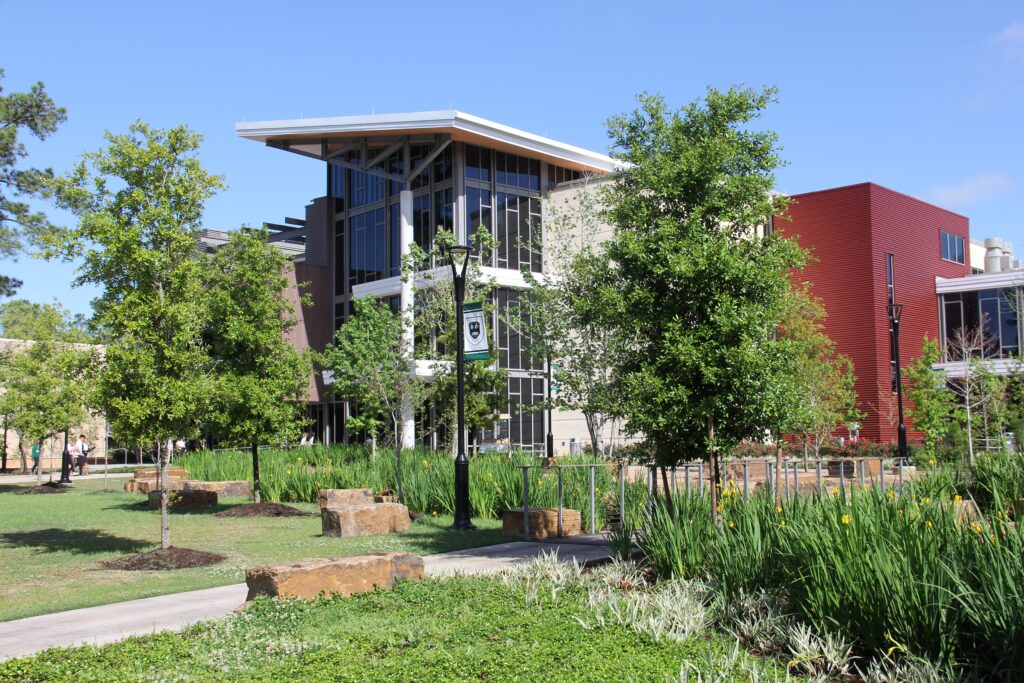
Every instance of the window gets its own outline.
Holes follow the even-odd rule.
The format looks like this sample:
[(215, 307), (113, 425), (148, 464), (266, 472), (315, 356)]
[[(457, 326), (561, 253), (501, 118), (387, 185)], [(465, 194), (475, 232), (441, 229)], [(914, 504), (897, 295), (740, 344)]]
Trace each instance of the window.
[(941, 242), (941, 255), (942, 259), (955, 262), (961, 264), (965, 264), (965, 243), (963, 237), (943, 231), (940, 232)]
[[(895, 357), (896, 356), (895, 339), (890, 318), (889, 330), (890, 340), (890, 370), (891, 392), (896, 394), (897, 386), (897, 373)], [(894, 272), (894, 261), (893, 254), (889, 253), (887, 256), (887, 290), (888, 304), (895, 304)]]

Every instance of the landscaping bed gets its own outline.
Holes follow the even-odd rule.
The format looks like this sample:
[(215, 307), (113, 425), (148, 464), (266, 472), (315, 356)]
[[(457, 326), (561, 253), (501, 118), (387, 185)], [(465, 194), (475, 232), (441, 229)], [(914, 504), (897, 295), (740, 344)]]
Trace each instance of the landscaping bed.
[(216, 517), (278, 517), (307, 516), (311, 514), (310, 512), (301, 510), (291, 506), (278, 503), (261, 502), (240, 505), (215, 513)]

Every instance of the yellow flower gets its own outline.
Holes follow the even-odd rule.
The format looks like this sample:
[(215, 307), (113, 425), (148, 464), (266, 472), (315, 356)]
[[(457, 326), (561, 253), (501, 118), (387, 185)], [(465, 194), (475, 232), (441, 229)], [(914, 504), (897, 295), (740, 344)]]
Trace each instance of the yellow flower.
[(936, 463), (937, 462), (933, 459), (931, 459), (927, 462), (930, 466), (934, 466)]
[(930, 504), (931, 500), (930, 497), (926, 497), (923, 502), (926, 504)]
[(982, 525), (977, 522), (975, 522), (971, 524), (971, 529), (977, 533), (981, 533), (982, 529)]
[(962, 496), (958, 495), (954, 495), (953, 502), (957, 504), (962, 502), (963, 500)]
[(832, 488), (831, 486), (830, 492), (832, 495), (836, 495), (840, 492), (839, 491), (838, 487), (833, 486)]
[(717, 513), (721, 513), (723, 509), (720, 503), (716, 508)]
[(730, 527), (728, 528), (735, 528), (735, 523), (732, 521), (730, 521), (728, 526)]
[(867, 484), (863, 484), (865, 485), (862, 485), (862, 490), (865, 491), (865, 492), (870, 490), (871, 486)]
[(889, 499), (893, 499), (895, 498), (895, 494), (894, 491), (890, 490), (888, 493), (888, 495)]
[(842, 523), (842, 524), (847, 525), (849, 524), (851, 520), (850, 515), (846, 514), (844, 514), (841, 519)]
[(775, 510), (777, 514), (781, 514), (783, 511), (782, 507), (781, 506), (777, 506)]
[(435, 511), (433, 511), (432, 514), (432, 516), (437, 516), (437, 512)]
[(925, 524), (927, 528), (932, 528), (933, 524), (930, 520), (928, 521), (926, 521)]
[(785, 527), (786, 526), (786, 522), (785, 520), (781, 520), (780, 525), (781, 527)]
[(422, 461), (423, 466), (425, 467), (429, 467), (429, 462), (425, 457)]

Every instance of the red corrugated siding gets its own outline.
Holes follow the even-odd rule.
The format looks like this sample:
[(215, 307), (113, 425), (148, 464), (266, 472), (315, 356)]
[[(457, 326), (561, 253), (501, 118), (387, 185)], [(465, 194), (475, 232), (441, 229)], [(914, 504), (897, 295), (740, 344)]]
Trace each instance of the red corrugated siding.
[(954, 277), (970, 274), (969, 266), (942, 261), (940, 254), (940, 229), (960, 235), (969, 243), (968, 219), (871, 182), (794, 196), (790, 211), (791, 221), (778, 220), (776, 226), (812, 252), (813, 260), (798, 277), (813, 283), (812, 292), (823, 301), (827, 315), (825, 331), (835, 341), (838, 350), (852, 359), (857, 377), (858, 408), (867, 415), (861, 430), (862, 437), (884, 441), (895, 440), (895, 432), (885, 414), (894, 402), (888, 399), (890, 358), (887, 313), (886, 254), (894, 254), (896, 301), (904, 305), (901, 327), (901, 360), (904, 366), (919, 355), (923, 335), (937, 336), (938, 328), (935, 276)]

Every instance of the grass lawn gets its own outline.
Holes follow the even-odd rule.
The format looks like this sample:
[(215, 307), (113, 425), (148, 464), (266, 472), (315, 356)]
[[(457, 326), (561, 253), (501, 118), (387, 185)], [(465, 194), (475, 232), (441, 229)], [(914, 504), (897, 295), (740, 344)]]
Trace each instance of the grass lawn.
[(564, 586), (556, 595), (528, 605), (522, 584), (507, 584), (499, 579), (473, 578), (402, 583), (392, 591), (310, 602), (259, 599), (244, 612), (221, 621), (200, 624), (180, 634), (165, 634), (136, 638), (108, 646), (54, 650), (26, 659), (0, 663), (0, 680), (73, 681), (457, 681), (679, 681), (681, 668), (686, 665), (690, 680), (698, 680), (693, 669), (714, 681), (786, 680), (784, 663), (749, 656), (729, 638), (709, 634), (680, 641), (656, 641), (619, 625), (595, 626), (586, 605), (586, 591), (578, 587)]
[[(143, 495), (123, 493), (123, 480), (109, 482), (111, 491), (103, 491), (102, 479), (76, 482), (71, 491), (61, 494), (15, 495), (23, 486), (0, 485), (0, 621), (83, 607), (228, 584), (244, 581), (244, 569), (263, 564), (304, 558), (355, 555), (371, 552), (404, 551), (422, 555), (510, 541), (500, 533), (500, 521), (474, 520), (480, 529), (472, 534), (446, 531), (453, 519), (440, 516), (415, 523), (409, 533), (344, 539), (321, 537), (319, 516), (270, 518), (218, 518), (209, 513), (171, 513), (171, 539), (173, 545), (226, 554), (226, 561), (209, 567), (171, 571), (116, 571), (103, 569), (98, 562), (159, 547), (160, 512), (147, 509)], [(248, 501), (244, 499), (228, 499), (219, 510)], [(294, 504), (298, 508), (316, 512), (316, 505)]]

